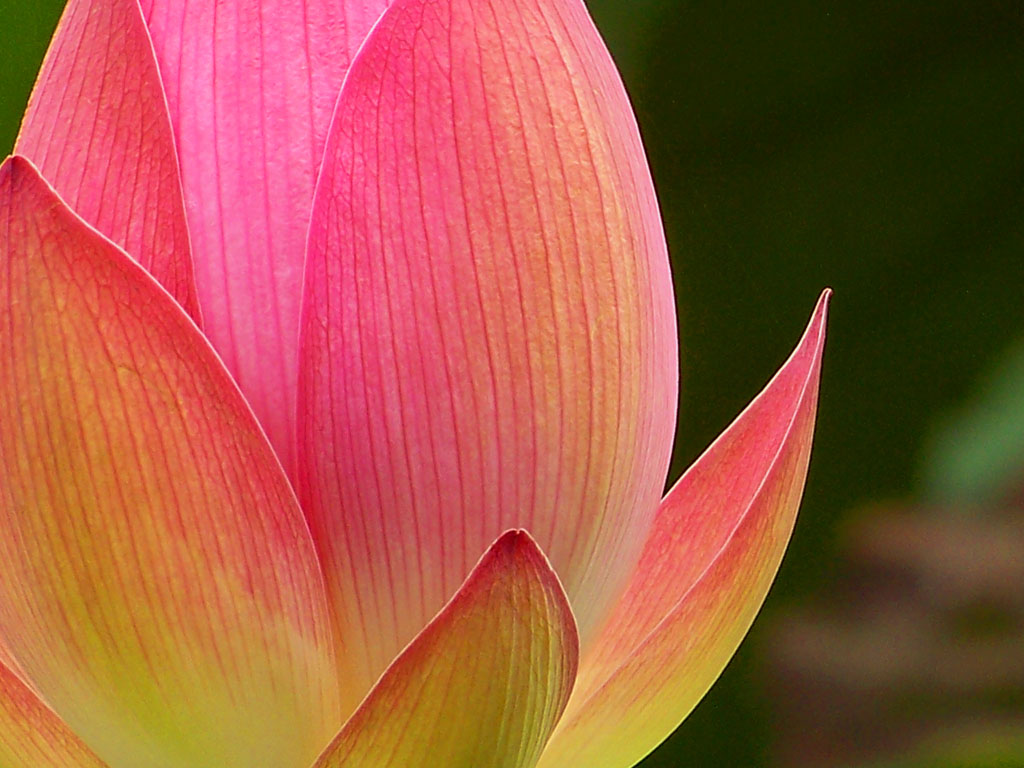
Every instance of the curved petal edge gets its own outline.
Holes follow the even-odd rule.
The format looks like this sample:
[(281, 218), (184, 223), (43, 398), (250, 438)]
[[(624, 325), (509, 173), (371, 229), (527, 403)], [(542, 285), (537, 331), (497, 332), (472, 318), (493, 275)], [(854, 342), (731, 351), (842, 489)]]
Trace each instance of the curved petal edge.
[(107, 768), (52, 710), (51, 710), (6, 666), (0, 665), (0, 765), (9, 768)]
[(115, 765), (177, 766), (202, 764), (238, 768), (259, 764), (290, 765), (313, 760), (339, 723), (334, 658), (322, 581), (308, 528), (280, 465), (231, 378), (201, 333), (167, 292), (123, 251), (72, 213), (27, 159), (12, 156), (0, 168), (0, 562), (0, 637), (33, 688), (101, 758)]
[(828, 303), (832, 292), (824, 291), (799, 346), (764, 390), (704, 453), (663, 500), (640, 561), (623, 596), (581, 664), (580, 679), (566, 713), (539, 764), (544, 768), (583, 764), (590, 768), (629, 768), (657, 746), (693, 709), (731, 658), (761, 606), (780, 563), (792, 531), (807, 472), (815, 418)]
[(567, 702), (577, 671), (578, 639), (574, 619), (561, 585), (542, 552), (525, 531), (508, 531), (494, 543), (450, 602), (397, 658), (319, 760), (314, 768), (480, 768), (533, 768)]
[(671, 275), (654, 189), (627, 95), (582, 0), (396, 0), (372, 31), (349, 72), (331, 128), (310, 226), (300, 349), (298, 490), (320, 550), (339, 637), (357, 638), (349, 652), (354, 678), (368, 685), (458, 587), (483, 549), (504, 529), (523, 526), (535, 536), (563, 580), (585, 642), (630, 576), (662, 492), (671, 449), (677, 394), (677, 341)]
[(330, 120), (351, 57), (389, 0), (131, 0), (141, 6), (159, 64), (177, 146), (193, 251), (197, 289), (206, 333), (239, 384), (289, 474), (294, 470), (297, 344), (306, 237), (315, 184)]
[(60, 21), (34, 88), (14, 151), (31, 160), (75, 212), (124, 249), (151, 273), (195, 320), (200, 319), (186, 215), (174, 137), (156, 58), (137, 0), (70, 0)]

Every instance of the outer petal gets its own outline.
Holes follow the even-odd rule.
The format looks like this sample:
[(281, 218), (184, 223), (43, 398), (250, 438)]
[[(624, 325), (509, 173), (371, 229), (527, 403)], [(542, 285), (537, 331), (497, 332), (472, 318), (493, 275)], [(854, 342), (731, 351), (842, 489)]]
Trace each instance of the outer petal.
[(339, 633), (353, 643), (347, 653), (357, 679), (366, 686), (457, 588), (479, 551), (503, 529), (522, 525), (536, 535), (566, 585), (584, 636), (624, 584), (658, 503), (668, 462), (676, 401), (676, 335), (669, 269), (654, 193), (629, 105), (612, 63), (580, 0), (398, 0), (375, 27), (350, 72), (336, 113), (311, 223), (300, 368), (300, 493), (322, 555)]
[(55, 713), (50, 710), (14, 673), (0, 664), (0, 764), (6, 768), (106, 768), (106, 764), (94, 755)]
[(543, 767), (629, 768), (656, 746), (686, 717), (718, 676), (741, 641), (765, 597), (789, 539), (806, 476), (814, 424), (829, 291), (824, 292), (800, 345), (767, 387), (699, 459), (665, 498), (638, 566), (626, 592), (582, 664), (580, 680), (564, 718), (541, 761)]
[(320, 768), (532, 768), (566, 704), (577, 672), (578, 638), (572, 613), (556, 575), (528, 533), (510, 530), (494, 544), (452, 600), (395, 661), (314, 767)]
[(287, 469), (292, 465), (299, 307), (306, 235), (314, 185), (329, 121), (349, 60), (389, 0), (141, 0), (160, 64), (180, 155), (204, 329), (244, 391)]
[(137, 0), (69, 0), (29, 103), (15, 151), (31, 159), (77, 213), (124, 248), (167, 288), (193, 317), (199, 317), (188, 232), (175, 146), (155, 56)]
[(289, 485), (250, 412), (213, 351), (171, 298), (120, 250), (73, 215), (26, 160), (15, 157), (0, 167), (0, 558), (0, 631), (10, 652), (39, 693), (100, 757), (117, 766), (285, 766), (309, 764), (337, 726), (336, 680), (321, 581), (309, 535)]

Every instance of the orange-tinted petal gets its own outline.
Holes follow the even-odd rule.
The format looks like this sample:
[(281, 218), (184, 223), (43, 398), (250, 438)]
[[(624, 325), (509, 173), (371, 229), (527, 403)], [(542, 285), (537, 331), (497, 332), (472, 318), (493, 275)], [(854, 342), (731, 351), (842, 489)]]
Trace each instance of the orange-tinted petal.
[(480, 552), (505, 528), (529, 529), (556, 565), (585, 637), (621, 590), (639, 552), (662, 491), (674, 428), (677, 371), (674, 308), (666, 252), (655, 196), (630, 106), (606, 49), (580, 0), (397, 0), (377, 24), (350, 70), (333, 123), (311, 223), (300, 363), (300, 494), (321, 554), (337, 626), (355, 679), (366, 687), (458, 587)]
[(568, 699), (576, 673), (578, 642), (574, 619), (560, 584), (543, 554), (525, 531), (509, 531), (492, 546), (451, 601), (393, 663), (315, 766), (320, 768), (533, 768)]
[(201, 334), (170, 296), (121, 250), (73, 215), (25, 159), (14, 157), (0, 166), (0, 563), (0, 632), (7, 648), (41, 696), (100, 757), (113, 765), (179, 768), (198, 766), (308, 765), (337, 728), (336, 679), (322, 584), (308, 530), (282, 470), (230, 377)]
[(5, 768), (107, 768), (106, 764), (93, 754), (59, 717), (51, 710), (7, 667), (0, 665), (0, 764)]
[(589, 768), (629, 768), (659, 744), (690, 712), (718, 676), (741, 641), (763, 601), (789, 540), (806, 476), (814, 424), (829, 291), (824, 292), (801, 343), (766, 388), (685, 474), (663, 501), (642, 557), (626, 592), (583, 661), (578, 685), (564, 717), (540, 764), (545, 768), (583, 765)]
[(28, 106), (15, 151), (31, 160), (68, 203), (82, 217), (123, 248), (144, 266), (193, 317), (199, 317), (189, 238), (176, 153), (167, 106), (153, 49), (137, 0), (70, 0), (56, 31)]
[(2, 637), (0, 637), (0, 666), (5, 667), (24, 681), (25, 675), (21, 670), (17, 662), (10, 653), (2, 641)]

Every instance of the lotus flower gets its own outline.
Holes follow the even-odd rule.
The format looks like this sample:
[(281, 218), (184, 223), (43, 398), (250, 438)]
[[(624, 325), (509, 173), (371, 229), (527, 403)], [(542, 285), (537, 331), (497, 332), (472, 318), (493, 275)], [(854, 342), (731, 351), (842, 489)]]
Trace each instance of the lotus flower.
[(627, 768), (653, 749), (692, 709), (734, 652), (764, 597), (788, 540), (806, 473), (815, 411), (827, 292), (793, 355), (766, 388), (659, 503), (671, 449), (677, 393), (677, 338), (668, 261), (653, 188), (627, 96), (581, 0), (393, 0), (257, 0), (70, 0), (42, 69), (15, 151), (0, 169), (0, 760), (2, 766), (289, 768)]

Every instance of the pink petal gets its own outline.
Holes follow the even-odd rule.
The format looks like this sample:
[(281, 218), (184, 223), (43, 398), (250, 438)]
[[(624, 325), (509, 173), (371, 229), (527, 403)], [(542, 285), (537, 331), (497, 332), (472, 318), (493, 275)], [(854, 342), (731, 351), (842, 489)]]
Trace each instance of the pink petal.
[(641, 547), (663, 485), (674, 426), (677, 368), (674, 310), (666, 252), (654, 193), (631, 110), (610, 58), (580, 0), (398, 0), (384, 15), (354, 63), (340, 100), (320, 180), (311, 227), (300, 375), (300, 493), (321, 553), (338, 630), (358, 688), (367, 686), (460, 584), (481, 549), (506, 527), (527, 527), (550, 555), (573, 603), (584, 638), (621, 589)]
[(0, 764), (7, 768), (107, 768), (106, 764), (94, 755), (57, 715), (50, 710), (14, 673), (0, 664)]
[(311, 539), (289, 484), (252, 415), (213, 350), (171, 297), (123, 252), (72, 214), (25, 159), (14, 157), (0, 166), (0, 414), (0, 632), (7, 650), (46, 702), (105, 760), (116, 766), (218, 765), (226, 768), (308, 765), (336, 729), (340, 717), (326, 603)]
[(313, 768), (533, 768), (566, 703), (576, 674), (578, 638), (572, 613), (556, 574), (528, 534), (510, 530), (493, 545), (451, 601), (394, 662)]
[(204, 329), (234, 375), (287, 468), (292, 466), (299, 310), (306, 235), (315, 180), (331, 114), (350, 58), (389, 0), (142, 0), (141, 4), (152, 35), (165, 86), (181, 162)]
[(45, 60), (22, 125), (15, 151), (31, 160), (77, 213), (124, 248), (163, 285), (194, 318), (199, 318), (189, 239), (175, 147), (159, 73), (149, 36), (136, 0), (70, 0)]
[(789, 540), (805, 480), (813, 433), (829, 291), (824, 292), (800, 344), (769, 385), (697, 461), (665, 498), (630, 585), (582, 663), (579, 682), (565, 715), (540, 764), (544, 768), (581, 765), (590, 768), (630, 768), (668, 736), (700, 700), (732, 656), (760, 608)]

